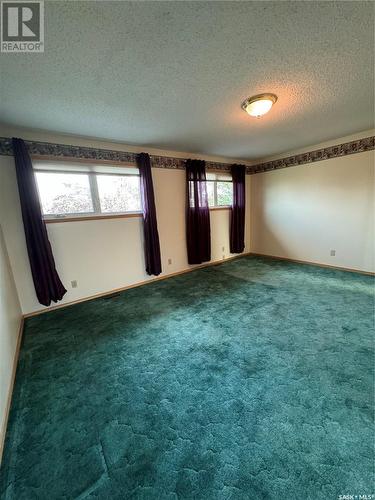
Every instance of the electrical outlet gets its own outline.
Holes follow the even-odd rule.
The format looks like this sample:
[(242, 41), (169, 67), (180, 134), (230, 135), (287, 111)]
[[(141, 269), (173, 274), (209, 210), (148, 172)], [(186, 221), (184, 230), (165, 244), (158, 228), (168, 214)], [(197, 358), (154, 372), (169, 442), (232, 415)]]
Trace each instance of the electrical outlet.
[(171, 265), (172, 264), (172, 260), (170, 257), (168, 260), (168, 265)]
[(78, 284), (77, 286), (77, 280), (72, 280), (71, 283), (71, 287), (73, 288), (77, 288)]
[(225, 251), (225, 247), (223, 245), (222, 249), (223, 253)]
[(330, 249), (330, 256), (335, 256), (336, 254), (336, 250), (332, 249), (331, 251)]

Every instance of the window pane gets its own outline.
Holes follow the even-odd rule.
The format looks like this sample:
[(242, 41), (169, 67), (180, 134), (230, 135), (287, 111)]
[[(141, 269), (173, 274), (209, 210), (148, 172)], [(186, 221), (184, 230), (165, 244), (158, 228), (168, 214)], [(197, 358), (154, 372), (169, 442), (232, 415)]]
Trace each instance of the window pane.
[(217, 200), (218, 206), (225, 206), (232, 205), (233, 195), (233, 183), (231, 182), (222, 182), (218, 181), (217, 184)]
[(208, 181), (212, 181), (216, 180), (216, 173), (208, 172), (206, 172), (206, 180)]
[(210, 207), (215, 206), (215, 198), (214, 196), (215, 182), (212, 181), (208, 181), (207, 183), (206, 181), (208, 200), (208, 204)]
[(43, 214), (75, 214), (93, 212), (93, 206), (92, 202), (88, 175), (84, 174), (56, 173), (52, 172), (36, 172), (36, 177)]
[(140, 188), (140, 180), (139, 176), (97, 175), (97, 180), (100, 204), (102, 213), (116, 213), (136, 211), (141, 211)]
[(219, 173), (221, 174), (217, 174), (217, 180), (227, 181), (232, 182), (232, 175), (229, 173)]

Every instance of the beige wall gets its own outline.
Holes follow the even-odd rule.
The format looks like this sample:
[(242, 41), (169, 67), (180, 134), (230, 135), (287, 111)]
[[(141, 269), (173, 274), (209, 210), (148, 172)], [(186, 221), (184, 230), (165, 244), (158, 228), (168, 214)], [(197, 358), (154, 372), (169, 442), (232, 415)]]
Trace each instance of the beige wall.
[[(366, 271), (374, 271), (374, 151), (371, 151), (256, 175), (251, 177), (251, 252), (277, 256)], [(330, 256), (330, 250), (336, 250), (336, 256)]]
[(14, 363), (16, 355), (17, 343), (21, 320), (21, 310), (10, 266), (9, 260), (2, 229), (0, 224), (0, 462), (1, 460), (1, 453), (5, 435), (8, 399), (12, 384), (12, 379)]
[[(143, 245), (142, 222), (140, 218), (127, 218), (48, 224), (47, 227), (59, 274), (68, 292), (59, 304), (69, 302), (130, 285), (150, 278), (145, 272)], [(163, 169), (152, 169), (161, 249), (163, 276), (188, 269), (185, 236), (185, 172), (181, 170)], [(7, 214), (4, 220), (4, 234), (7, 244), (11, 263), (23, 313), (25, 314), (44, 309), (37, 301), (33, 286), (26, 249), (13, 158), (0, 155), (0, 183), (2, 192), (0, 198), (0, 210)], [(215, 261), (230, 257), (229, 246), (229, 210), (212, 210), (211, 216), (212, 260)], [(246, 229), (246, 251), (250, 251), (250, 228), (247, 220)], [(247, 176), (248, 214), (250, 210), (249, 199), (250, 193), (250, 177)], [(78, 288), (71, 288), (71, 280), (77, 280)], [(47, 140), (44, 136), (33, 135), (32, 139)], [(73, 141), (59, 137), (60, 142), (69, 143)], [(93, 147), (102, 147), (94, 142)], [(55, 136), (47, 139), (56, 140)], [(168, 259), (173, 260), (169, 266)]]

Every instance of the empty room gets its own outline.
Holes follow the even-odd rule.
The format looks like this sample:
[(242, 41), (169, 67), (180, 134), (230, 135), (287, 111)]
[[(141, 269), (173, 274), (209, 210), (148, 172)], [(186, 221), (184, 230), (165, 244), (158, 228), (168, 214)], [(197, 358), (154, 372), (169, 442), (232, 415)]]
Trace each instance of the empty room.
[(9, 0), (1, 2), (0, 106), (0, 500), (375, 500), (374, 405), (375, 238), (374, 1), (127, 1)]

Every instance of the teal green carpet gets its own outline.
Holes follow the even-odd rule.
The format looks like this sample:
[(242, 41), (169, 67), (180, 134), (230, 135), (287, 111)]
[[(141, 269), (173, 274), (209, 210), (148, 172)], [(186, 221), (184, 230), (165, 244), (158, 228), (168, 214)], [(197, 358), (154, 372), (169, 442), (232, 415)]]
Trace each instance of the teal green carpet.
[(166, 499), (337, 500), (340, 495), (372, 495), (373, 491), (373, 278), (362, 275), (257, 258), (244, 258), (131, 290), (110, 299), (98, 299), (29, 319), (26, 323), (0, 479), (1, 499)]

